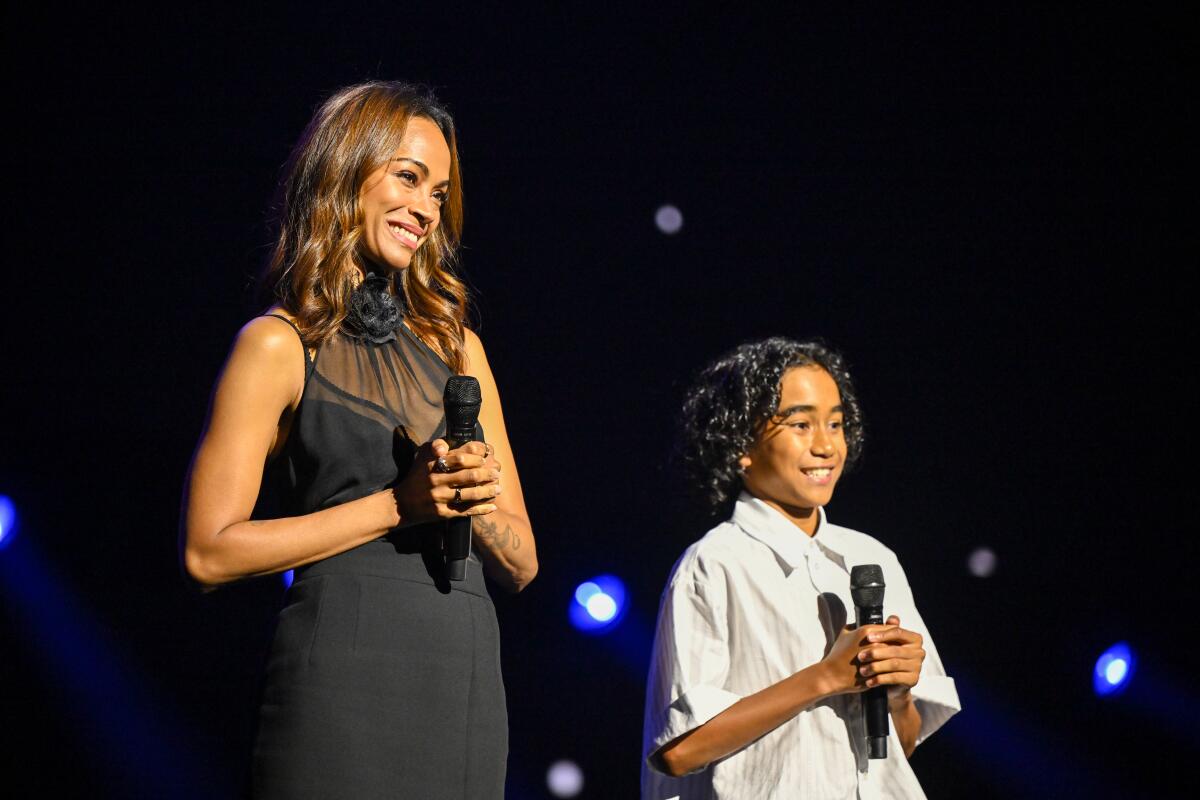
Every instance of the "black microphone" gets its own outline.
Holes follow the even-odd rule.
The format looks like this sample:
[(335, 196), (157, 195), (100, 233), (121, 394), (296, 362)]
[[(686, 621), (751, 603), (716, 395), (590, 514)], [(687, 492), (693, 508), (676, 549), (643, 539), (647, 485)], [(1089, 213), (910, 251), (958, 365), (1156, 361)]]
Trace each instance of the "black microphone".
[[(851, 569), (851, 596), (856, 609), (858, 627), (870, 624), (884, 624), (883, 603), (885, 587), (881, 566), (872, 564), (855, 566)], [(869, 759), (883, 759), (887, 757), (887, 740), (889, 724), (886, 686), (877, 686), (866, 691), (863, 700), (864, 719), (867, 733), (868, 755)]]
[[(479, 383), (476, 378), (468, 376), (451, 376), (446, 383), (443, 400), (446, 422), (446, 432), (445, 439), (452, 450), (475, 439), (477, 422), (482, 400)], [(466, 565), (471, 543), (471, 517), (456, 517), (447, 521), (444, 539), (447, 577), (455, 582), (465, 580)]]

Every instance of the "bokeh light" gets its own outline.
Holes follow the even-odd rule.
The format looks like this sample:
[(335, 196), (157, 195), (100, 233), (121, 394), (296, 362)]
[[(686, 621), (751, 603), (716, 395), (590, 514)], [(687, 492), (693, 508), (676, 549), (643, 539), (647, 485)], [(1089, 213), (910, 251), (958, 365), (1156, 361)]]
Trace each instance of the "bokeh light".
[(546, 781), (548, 789), (553, 796), (559, 798), (574, 798), (582, 791), (584, 783), (584, 777), (581, 769), (574, 761), (563, 759), (553, 763), (547, 771)]
[(625, 610), (626, 592), (624, 585), (615, 575), (602, 575), (584, 582), (576, 588), (569, 610), (569, 617), (573, 625), (579, 630), (592, 633), (604, 632), (616, 626), (620, 621)]
[(967, 564), (969, 572), (976, 577), (984, 578), (989, 577), (994, 573), (997, 565), (997, 557), (993, 550), (987, 547), (978, 547), (968, 557)]
[(680, 210), (673, 205), (668, 204), (660, 207), (655, 214), (655, 224), (662, 233), (669, 235), (673, 235), (679, 232), (683, 225), (683, 216)]
[(0, 549), (2, 549), (14, 539), (17, 520), (16, 509), (15, 505), (9, 497), (0, 494)]
[(1106, 650), (1096, 661), (1093, 677), (1094, 690), (1098, 696), (1116, 695), (1127, 687), (1133, 676), (1135, 661), (1133, 653), (1126, 642), (1118, 642)]

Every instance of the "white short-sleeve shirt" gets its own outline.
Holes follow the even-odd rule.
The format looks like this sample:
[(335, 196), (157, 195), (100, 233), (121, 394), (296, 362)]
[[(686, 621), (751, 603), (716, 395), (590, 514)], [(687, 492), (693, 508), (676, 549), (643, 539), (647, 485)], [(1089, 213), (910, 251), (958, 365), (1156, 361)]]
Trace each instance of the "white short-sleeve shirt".
[(657, 770), (649, 757), (665, 744), (708, 721), (743, 697), (760, 691), (821, 660), (841, 627), (856, 620), (848, 586), (851, 567), (862, 564), (880, 564), (886, 581), (884, 615), (899, 615), (903, 627), (923, 634), (926, 654), (920, 679), (913, 692), (922, 720), (918, 745), (961, 708), (953, 680), (946, 676), (938, 651), (915, 606), (905, 574), (893, 552), (869, 535), (828, 523), (822, 510), (816, 536), (810, 537), (766, 503), (743, 492), (730, 518), (687, 549), (677, 564), (662, 598), (648, 684), (644, 724), (642, 800), (724, 800), (728, 798), (839, 800), (925, 797), (892, 727), (886, 760), (867, 759), (860, 695), (840, 695), (820, 701), (746, 747), (687, 776), (672, 778)]

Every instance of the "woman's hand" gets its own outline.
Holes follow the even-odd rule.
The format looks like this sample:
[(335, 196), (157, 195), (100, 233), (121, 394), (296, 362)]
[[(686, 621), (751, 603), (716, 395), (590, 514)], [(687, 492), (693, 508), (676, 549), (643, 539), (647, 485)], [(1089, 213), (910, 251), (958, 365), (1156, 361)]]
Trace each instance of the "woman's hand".
[(893, 687), (892, 691), (906, 692), (918, 683), (925, 653), (921, 634), (899, 628), (900, 619), (894, 615), (889, 617), (886, 625), (869, 625), (858, 628), (845, 628), (835, 641), (829, 653), (822, 662), (829, 682), (830, 694), (860, 692), (878, 685)]
[(497, 509), (494, 500), (501, 492), (499, 464), (488, 465), (487, 446), (480, 442), (472, 442), (451, 451), (444, 440), (438, 439), (421, 447), (407, 475), (393, 489), (401, 526), (463, 516), (479, 516), (493, 513)]

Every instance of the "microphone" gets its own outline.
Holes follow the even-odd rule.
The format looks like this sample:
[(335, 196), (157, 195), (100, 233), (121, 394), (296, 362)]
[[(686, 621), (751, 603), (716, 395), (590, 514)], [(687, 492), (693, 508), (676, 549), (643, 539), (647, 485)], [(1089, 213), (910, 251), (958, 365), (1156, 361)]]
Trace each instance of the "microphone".
[[(455, 449), (475, 439), (477, 421), (482, 401), (480, 387), (476, 378), (468, 376), (451, 376), (447, 381), (444, 393), (443, 402), (446, 419), (446, 441), (451, 449)], [(471, 543), (471, 517), (456, 517), (447, 521), (444, 539), (447, 577), (453, 581), (465, 580), (466, 565)]]
[[(858, 627), (870, 624), (884, 624), (883, 603), (885, 587), (882, 570), (878, 564), (854, 566), (851, 571), (851, 596), (856, 609)], [(864, 720), (867, 733), (868, 755), (869, 759), (883, 759), (887, 757), (887, 740), (889, 724), (886, 686), (875, 686), (864, 693), (863, 706)]]

